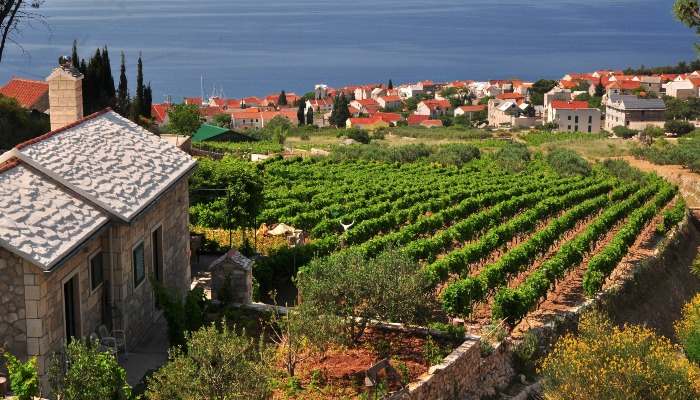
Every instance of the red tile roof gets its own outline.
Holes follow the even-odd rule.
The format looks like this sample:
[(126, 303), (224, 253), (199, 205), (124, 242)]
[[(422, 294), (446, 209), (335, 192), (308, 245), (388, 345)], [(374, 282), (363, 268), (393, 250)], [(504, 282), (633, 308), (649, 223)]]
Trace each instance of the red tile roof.
[(408, 125), (420, 125), (420, 123), (424, 121), (429, 119), (429, 115), (424, 115), (410, 114), (407, 119)]
[(553, 109), (575, 109), (573, 110), (584, 108), (589, 108), (589, 104), (585, 101), (552, 101), (549, 106)]
[(425, 126), (443, 126), (443, 124), (441, 120), (425, 120), (421, 122), (420, 125)]
[(518, 93), (503, 93), (496, 96), (497, 99), (513, 99), (518, 100), (523, 99), (526, 97), (522, 94)]
[(487, 108), (487, 105), (474, 105), (470, 106), (461, 106), (457, 108), (460, 109), (464, 112), (477, 112), (482, 111)]
[(48, 82), (37, 81), (18, 78), (12, 78), (7, 84), (0, 89), (1, 94), (7, 97), (14, 97), (25, 108), (30, 108), (44, 95), (48, 92), (49, 88)]

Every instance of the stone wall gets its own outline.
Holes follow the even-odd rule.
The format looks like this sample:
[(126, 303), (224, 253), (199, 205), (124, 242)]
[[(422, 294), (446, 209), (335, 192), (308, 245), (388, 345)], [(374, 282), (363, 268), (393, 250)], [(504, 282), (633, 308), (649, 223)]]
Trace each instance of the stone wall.
[[(122, 329), (126, 331), (129, 347), (133, 346), (146, 332), (159, 314), (155, 308), (155, 301), (152, 287), (148, 280), (148, 276), (154, 275), (152, 232), (160, 227), (162, 246), (162, 281), (166, 286), (178, 288), (183, 295), (189, 288), (190, 279), (189, 248), (189, 220), (188, 182), (185, 178), (159, 199), (131, 224), (115, 228), (112, 242), (114, 254), (114, 295), (115, 305), (123, 315), (115, 324), (115, 329)], [(144, 246), (146, 278), (135, 286), (133, 264), (133, 249), (143, 242)]]
[[(25, 294), (22, 259), (6, 250), (0, 248), (0, 283), (0, 347), (3, 347), (15, 356), (26, 354), (27, 345), (26, 342), (26, 314), (24, 298)], [(0, 362), (0, 372), (7, 372), (4, 362)]]
[(514, 373), (511, 365), (512, 357), (511, 343), (507, 340), (496, 346), (491, 354), (484, 358), (481, 357), (481, 348), (480, 337), (470, 336), (463, 344), (456, 349), (439, 364), (431, 367), (427, 373), (418, 378), (418, 380), (409, 384), (407, 393), (401, 399), (478, 399), (483, 395), (495, 393), (494, 388), (504, 388), (510, 381)]

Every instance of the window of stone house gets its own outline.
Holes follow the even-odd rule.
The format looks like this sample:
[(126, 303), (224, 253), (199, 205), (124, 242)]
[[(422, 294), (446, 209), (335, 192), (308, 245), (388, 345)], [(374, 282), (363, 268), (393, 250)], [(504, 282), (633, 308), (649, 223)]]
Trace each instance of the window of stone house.
[(92, 290), (96, 290), (102, 283), (103, 279), (103, 258), (102, 253), (96, 253), (90, 260), (90, 266), (91, 288)]
[(575, 125), (574, 130), (576, 132), (580, 131), (578, 129), (578, 125)]
[(571, 115), (568, 115), (568, 120), (571, 120)]
[(589, 116), (588, 119), (588, 123), (591, 124), (592, 122), (592, 116)]
[(144, 246), (144, 242), (142, 242), (134, 248), (132, 252), (133, 259), (134, 281), (134, 288), (138, 287), (140, 283), (144, 281), (146, 275), (146, 271)]

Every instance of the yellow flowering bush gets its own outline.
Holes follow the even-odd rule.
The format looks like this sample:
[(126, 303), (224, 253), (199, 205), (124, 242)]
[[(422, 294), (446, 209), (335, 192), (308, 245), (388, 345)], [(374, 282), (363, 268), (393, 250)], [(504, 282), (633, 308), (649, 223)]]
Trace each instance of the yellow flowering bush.
[(689, 302), (685, 305), (682, 311), (682, 318), (674, 324), (676, 335), (681, 343), (688, 359), (700, 365), (700, 293)]
[(568, 335), (558, 342), (553, 351), (544, 361), (540, 370), (544, 397), (551, 400), (570, 399), (596, 399), (605, 400), (628, 399), (700, 399), (700, 370), (684, 357), (677, 346), (672, 345), (668, 339), (658, 336), (651, 330), (637, 326), (626, 326), (622, 329), (615, 326), (604, 316), (596, 311), (582, 315), (578, 336)]

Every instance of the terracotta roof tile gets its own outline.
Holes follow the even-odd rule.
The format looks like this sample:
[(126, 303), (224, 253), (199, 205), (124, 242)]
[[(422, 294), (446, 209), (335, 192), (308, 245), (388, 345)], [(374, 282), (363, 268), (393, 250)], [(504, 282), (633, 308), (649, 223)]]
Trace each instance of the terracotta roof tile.
[(0, 94), (1, 94), (7, 97), (15, 97), (21, 105), (26, 108), (31, 108), (40, 98), (48, 93), (49, 87), (48, 82), (37, 81), (18, 78), (11, 78), (13, 79), (0, 89)]

